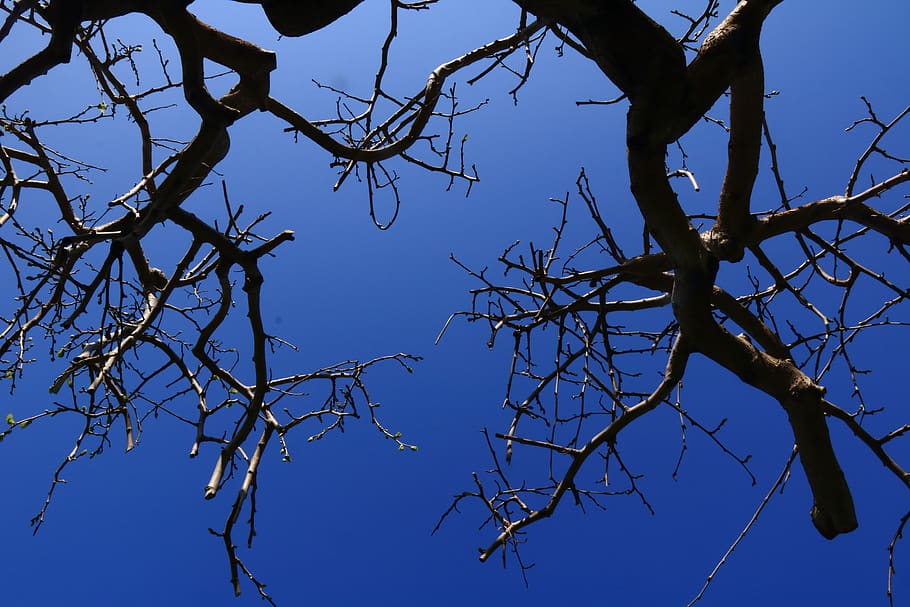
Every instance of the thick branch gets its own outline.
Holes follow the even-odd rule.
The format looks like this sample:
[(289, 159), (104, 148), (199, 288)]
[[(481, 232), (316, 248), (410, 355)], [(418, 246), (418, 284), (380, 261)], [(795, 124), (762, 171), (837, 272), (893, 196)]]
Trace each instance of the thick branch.
[(51, 29), (51, 36), (47, 47), (21, 63), (6, 74), (0, 76), (0, 102), (5, 101), (12, 93), (29, 84), (35, 78), (45, 74), (54, 67), (62, 63), (69, 63), (72, 51), (73, 37), (81, 18), (81, 3), (70, 0), (56, 0), (49, 5), (46, 12)]
[(814, 499), (811, 515), (817, 530), (828, 539), (856, 529), (857, 522), (851, 494), (832, 446), (822, 405), (823, 388), (815, 384), (791, 361), (773, 357), (758, 350), (747, 341), (736, 337), (715, 324), (713, 329), (702, 330), (697, 345), (698, 350), (734, 373), (743, 381), (774, 397), (786, 411)]
[(754, 47), (731, 83), (730, 128), (727, 169), (719, 201), (717, 221), (712, 231), (712, 252), (724, 259), (735, 261), (742, 259), (744, 252), (744, 240), (753, 223), (750, 207), (753, 186), (758, 175), (762, 133), (764, 89), (763, 66), (756, 39)]
[(848, 219), (870, 228), (896, 242), (910, 245), (910, 223), (895, 219), (869, 206), (865, 202), (882, 194), (901, 184), (910, 182), (910, 170), (904, 168), (901, 172), (872, 186), (864, 191), (849, 197), (841, 196), (834, 196), (803, 205), (793, 209), (777, 213), (759, 221), (753, 232), (750, 242), (756, 243), (784, 233), (801, 231), (818, 222), (831, 220)]
[(782, 0), (742, 0), (720, 24), (708, 35), (687, 70), (687, 81), (685, 107), (678, 124), (680, 136), (704, 115), (731, 84), (733, 80), (740, 72), (738, 68), (750, 61), (757, 46), (761, 28), (765, 19)]

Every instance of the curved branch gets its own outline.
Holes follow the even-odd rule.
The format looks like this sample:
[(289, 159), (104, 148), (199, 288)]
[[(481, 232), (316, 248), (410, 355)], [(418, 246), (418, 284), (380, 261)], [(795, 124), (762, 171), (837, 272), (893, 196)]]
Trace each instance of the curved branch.
[[(447, 78), (462, 69), (497, 53), (521, 44), (547, 25), (545, 21), (537, 20), (512, 35), (484, 45), (458, 58), (438, 66), (429, 76), (423, 89), (415, 95), (383, 123), (385, 128), (400, 120), (412, 124), (407, 132), (398, 139), (390, 142), (383, 138), (373, 147), (351, 147), (338, 142), (295, 111), (273, 98), (268, 99), (265, 109), (335, 156), (358, 162), (379, 162), (396, 156), (405, 151), (421, 137), (428, 122), (433, 114)], [(383, 133), (387, 129), (380, 127), (375, 129), (373, 133)]]
[(902, 184), (910, 182), (910, 169), (903, 169), (898, 173), (853, 196), (833, 196), (778, 213), (758, 221), (750, 239), (750, 244), (754, 244), (778, 235), (790, 232), (800, 232), (819, 222), (832, 220), (847, 219), (868, 227), (896, 242), (910, 244), (910, 223), (893, 218), (863, 203)]

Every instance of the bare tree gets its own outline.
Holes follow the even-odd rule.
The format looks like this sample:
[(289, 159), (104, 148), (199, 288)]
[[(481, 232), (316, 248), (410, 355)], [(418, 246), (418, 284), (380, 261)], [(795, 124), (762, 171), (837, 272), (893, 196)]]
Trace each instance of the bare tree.
[[(502, 67), (512, 72), (515, 95), (529, 77), (544, 39), (590, 60), (623, 94), (611, 103), (627, 107), (628, 176), (642, 219), (642, 247), (630, 256), (614, 237), (584, 171), (578, 177), (576, 194), (557, 201), (564, 212), (546, 248), (511, 246), (500, 259), (507, 273), (501, 282), (465, 267), (480, 283), (466, 319), (490, 324), (490, 346), (506, 328), (514, 350), (503, 405), (515, 413), (509, 428), (488, 440), (494, 464), (490, 477), (475, 475), (473, 488), (457, 496), (450, 513), (463, 501), (479, 501), (496, 532), (481, 558), (519, 548), (528, 525), (552, 515), (568, 493), (577, 505), (598, 504), (610, 493), (636, 493), (648, 504), (616, 443), (620, 433), (662, 406), (677, 409), (684, 438), (687, 426), (701, 430), (748, 471), (748, 460), (725, 445), (719, 427), (704, 426), (674, 397), (692, 355), (702, 355), (777, 402), (788, 415), (796, 454), (814, 496), (810, 520), (827, 539), (857, 528), (853, 499), (829, 435), (828, 418), (836, 418), (906, 487), (910, 476), (887, 450), (910, 426), (874, 435), (863, 423), (869, 413), (860, 388), (864, 368), (852, 353), (867, 329), (905, 327), (908, 289), (886, 276), (885, 268), (908, 262), (907, 203), (898, 195), (910, 172), (889, 137), (908, 111), (881, 119), (871, 105), (857, 124), (875, 129), (841, 194), (807, 202), (785, 188), (764, 106), (772, 96), (765, 88), (760, 41), (762, 26), (782, 0), (743, 0), (724, 17), (718, 0), (707, 0), (700, 11), (675, 11), (683, 29), (676, 37), (630, 0), (513, 0), (521, 10), (515, 30), (440, 65), (414, 90), (399, 95), (385, 84), (400, 11), (426, 10), (437, 0), (389, 0), (390, 25), (371, 92), (361, 96), (323, 86), (339, 97), (336, 116), (312, 120), (269, 93), (276, 54), (201, 22), (187, 1), (1, 0), (0, 44), (20, 36), (44, 45), (0, 76), (1, 127), (0, 242), (15, 295), (0, 324), (0, 364), (12, 391), (32, 362), (54, 360), (61, 370), (51, 383), (55, 406), (8, 420), (0, 438), (43, 419), (66, 413), (83, 422), (71, 451), (57, 469), (44, 505), (32, 522), (40, 528), (63, 469), (78, 458), (99, 453), (120, 433), (125, 449), (132, 449), (148, 416), (169, 415), (195, 429), (191, 457), (212, 446), (215, 464), (204, 494), (209, 499), (230, 484), (238, 493), (221, 530), (236, 594), (246, 576), (264, 599), (272, 600), (237, 552), (233, 529), (245, 505), (250, 507), (248, 546), (255, 532), (255, 494), (261, 458), (272, 443), (290, 460), (289, 432), (300, 425), (314, 441), (362, 414), (401, 450), (417, 448), (381, 423), (363, 376), (373, 365), (396, 363), (408, 371), (416, 356), (400, 353), (276, 377), (270, 369), (286, 342), (263, 324), (265, 260), (295, 236), (290, 231), (261, 236), (263, 214), (248, 220), (222, 181), (219, 211), (203, 216), (186, 209), (230, 151), (230, 127), (257, 110), (271, 115), (280, 128), (329, 152), (339, 172), (337, 189), (353, 174), (365, 181), (373, 220), (381, 230), (393, 224), (400, 204), (395, 163), (439, 173), (448, 185), (478, 181), (454, 124), (465, 111), (457, 105), (451, 76), (473, 67), (471, 83)], [(49, 143), (58, 127), (94, 128), (106, 121), (122, 121), (135, 130), (140, 160), (129, 190), (109, 201), (90, 198), (92, 165)], [(684, 163), (671, 167), (671, 147), (706, 118), (730, 133), (724, 183), (713, 215), (695, 215), (682, 208), (673, 185), (698, 188), (697, 178)], [(85, 63), (101, 98), (71, 116), (35, 116), (24, 109), (24, 86), (70, 60)], [(300, 2), (256, 1), (282, 36), (305, 36), (343, 17), (363, 0)], [(170, 38), (181, 63), (178, 77), (156, 42), (153, 62), (138, 46), (109, 34), (122, 16), (139, 15)], [(188, 142), (159, 136), (156, 110), (185, 102), (196, 113), (199, 128)], [(580, 247), (564, 243), (571, 197), (584, 202), (596, 238)], [(763, 150), (780, 195), (775, 203), (752, 200)], [(545, 470), (508, 467), (517, 448), (547, 452)], [(31, 199), (51, 200), (65, 233), (31, 210)], [(854, 394), (826, 395), (825, 383), (835, 374), (848, 378)], [(149, 259), (150, 244), (166, 230), (171, 258)], [(211, 80), (227, 75), (237, 80), (223, 96), (210, 93)], [(707, 116), (725, 95), (730, 99), (727, 119)], [(378, 196), (390, 198), (394, 211), (385, 219), (375, 210)], [(657, 382), (647, 373), (658, 356), (664, 369)], [(721, 266), (741, 274), (719, 286)], [(224, 67), (225, 75), (206, 72), (207, 62)], [(325, 386), (320, 399), (307, 396), (316, 384)], [(598, 467), (596, 483), (579, 474)], [(910, 512), (898, 522), (898, 538)]]
[[(569, 196), (558, 202), (565, 208), (552, 243), (543, 248), (511, 246), (500, 258), (507, 282), (466, 268), (481, 283), (466, 319), (490, 324), (490, 345), (505, 330), (514, 348), (504, 405), (515, 413), (510, 427), (495, 437), (504, 442), (504, 455), (490, 442), (494, 465), (488, 479), (474, 475), (475, 489), (459, 494), (453, 508), (466, 499), (479, 499), (498, 533), (480, 555), (483, 561), (501, 549), (519, 550), (527, 526), (552, 515), (568, 494), (577, 505), (597, 504), (608, 494), (635, 493), (648, 505), (617, 445), (620, 433), (663, 405), (678, 410), (684, 451), (686, 426), (700, 430), (748, 471), (748, 458), (734, 453), (722, 442), (721, 427), (705, 427), (676, 398), (691, 355), (700, 354), (773, 399), (785, 412), (794, 437), (793, 457), (759, 508), (759, 513), (798, 456), (813, 496), (811, 519), (818, 532), (828, 540), (857, 528), (853, 499), (830, 437), (827, 418), (841, 422), (904, 485), (910, 487), (907, 470), (890, 456), (887, 448), (910, 428), (903, 424), (876, 435), (862, 424), (871, 412), (863, 398), (860, 336), (876, 328), (906, 327), (908, 287), (885, 276), (908, 261), (907, 203), (899, 189), (910, 180), (906, 150), (888, 150), (889, 136), (910, 110), (881, 119), (867, 100), (868, 114), (853, 125), (871, 125), (873, 133), (841, 192), (809, 202), (786, 190), (764, 105), (773, 95), (766, 90), (760, 48), (762, 26), (780, 0), (739, 2), (727, 16), (719, 17), (720, 2), (708, 2), (701, 14), (680, 14), (687, 26), (677, 39), (631, 2), (579, 2), (518, 1), (519, 6), (551, 22), (551, 31), (592, 61), (623, 93), (619, 101), (628, 105), (626, 139), (631, 190), (643, 218), (644, 238), (640, 251), (627, 255), (614, 237), (583, 170), (579, 176), (575, 197), (583, 201), (597, 230), (593, 241), (569, 250), (563, 239)], [(683, 176), (682, 187), (699, 187), (687, 165), (669, 167), (671, 146), (706, 118), (728, 131), (726, 171), (715, 214), (694, 216), (685, 212), (670, 182)], [(763, 147), (780, 195), (776, 203), (752, 199)], [(548, 452), (546, 468), (527, 475), (508, 466), (516, 446)], [(665, 368), (659, 381), (650, 384), (648, 371), (656, 354), (665, 353)], [(851, 390), (828, 396), (825, 382), (844, 375)], [(729, 119), (707, 118), (710, 109), (727, 94)], [(739, 269), (740, 279), (724, 279), (737, 290), (717, 284), (720, 266)], [(599, 469), (594, 485), (579, 474), (587, 467)], [(894, 540), (900, 537), (910, 512), (899, 521)], [(696, 230), (695, 222), (709, 222), (708, 230)]]
[[(23, 415), (9, 415), (1, 438), (44, 419), (64, 414), (83, 420), (70, 452), (56, 470), (44, 504), (31, 523), (38, 531), (65, 467), (79, 458), (98, 454), (119, 436), (126, 450), (133, 449), (149, 416), (168, 415), (196, 429), (190, 456), (215, 448), (213, 470), (203, 492), (209, 500), (230, 484), (238, 493), (221, 529), (211, 531), (223, 539), (236, 594), (246, 576), (264, 599), (272, 600), (237, 552), (234, 527), (245, 505), (250, 505), (247, 546), (255, 534), (257, 473), (268, 446), (276, 442), (284, 460), (291, 460), (290, 431), (306, 427), (308, 441), (318, 440), (362, 414), (402, 451), (417, 448), (381, 423), (363, 376), (375, 365), (397, 364), (407, 372), (418, 357), (398, 352), (370, 360), (349, 360), (314, 370), (276, 377), (271, 361), (292, 344), (268, 332), (263, 319), (264, 261), (295, 236), (289, 230), (268, 236), (257, 232), (268, 212), (248, 219), (222, 182), (220, 202), (206, 217), (187, 210), (183, 203), (200, 193), (230, 149), (230, 126), (257, 110), (271, 114), (280, 128), (316, 144), (332, 155), (339, 172), (338, 187), (353, 173), (366, 182), (373, 221), (384, 230), (394, 221), (400, 201), (391, 161), (403, 161), (470, 186), (478, 177), (464, 162), (463, 141), (457, 142), (452, 124), (459, 113), (447, 78), (459, 69), (514, 52), (545, 28), (543, 22), (522, 23), (516, 31), (440, 66), (407, 97), (386, 90), (384, 78), (400, 12), (423, 10), (436, 1), (389, 2), (390, 26), (371, 95), (362, 98), (343, 93), (336, 116), (312, 121), (268, 93), (276, 54), (207, 25), (187, 9), (190, 2), (25, 1), (0, 2), (4, 15), (0, 43), (45, 45), (0, 76), (3, 178), (0, 184), (2, 247), (7, 266), (4, 278), (15, 294), (0, 326), (0, 358), (4, 377), (14, 391), (30, 363), (56, 361), (60, 369), (50, 386), (55, 406)], [(91, 180), (102, 168), (78, 160), (79, 150), (65, 151), (50, 143), (57, 128), (99, 128), (105, 121), (116, 121), (135, 132), (140, 161), (128, 191), (108, 201), (91, 197)], [(58, 66), (76, 59), (85, 64), (101, 97), (71, 116), (36, 117), (26, 109), (23, 87)], [(361, 2), (259, 2), (280, 34), (301, 37), (337, 20)], [(125, 43), (113, 32), (119, 18), (132, 14), (147, 18), (150, 27), (169, 36), (180, 62), (179, 75), (173, 73), (169, 50), (153, 39), (154, 55), (150, 62), (139, 44)], [(161, 134), (155, 119), (182, 97), (197, 115), (198, 130), (189, 141), (175, 141)], [(212, 78), (234, 75), (236, 83), (218, 99), (209, 90)], [(379, 219), (373, 197), (388, 192), (394, 209), (389, 219)], [(61, 221), (53, 222), (33, 208), (47, 198)], [(149, 245), (166, 230), (167, 250)], [(206, 60), (224, 68), (226, 73), (206, 73)]]

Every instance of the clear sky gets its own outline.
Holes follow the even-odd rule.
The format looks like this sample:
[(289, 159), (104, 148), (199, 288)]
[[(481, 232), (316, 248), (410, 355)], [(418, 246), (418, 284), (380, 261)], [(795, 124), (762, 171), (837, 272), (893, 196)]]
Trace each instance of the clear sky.
[[(295, 230), (297, 239), (264, 264), (269, 329), (301, 347), (279, 359), (279, 368), (307, 370), (351, 357), (366, 358), (399, 351), (424, 356), (412, 375), (380, 368), (368, 378), (385, 423), (419, 446), (418, 453), (399, 452), (364, 420), (315, 444), (290, 436), (294, 463), (282, 464), (276, 448), (260, 472), (256, 542), (244, 557), (281, 605), (656, 605), (685, 606), (742, 528), (789, 457), (792, 439), (779, 406), (699, 360), (684, 383), (683, 402), (709, 427), (727, 416), (726, 439), (739, 453), (752, 453), (757, 486), (705, 439), (692, 433), (681, 474), (671, 479), (680, 445), (672, 411), (622, 438), (656, 514), (652, 516), (634, 496), (607, 500), (607, 510), (581, 513), (566, 501), (552, 519), (531, 527), (522, 558), (534, 564), (527, 589), (514, 560), (478, 563), (476, 550), (495, 537), (478, 506), (469, 504), (431, 537), (430, 533), (455, 494), (471, 487), (471, 473), (490, 467), (480, 428), (503, 431), (510, 417), (500, 410), (510, 350), (487, 350), (485, 328), (455, 321), (439, 345), (433, 342), (450, 313), (469, 308), (472, 280), (449, 259), (451, 252), (471, 267), (492, 266), (502, 249), (516, 240), (548, 244), (559, 210), (547, 200), (570, 192), (582, 165), (620, 240), (634, 249), (642, 231), (628, 186), (624, 155), (624, 105), (576, 107), (576, 100), (613, 98), (618, 92), (600, 73), (569, 52), (558, 58), (551, 38), (541, 49), (531, 78), (514, 105), (507, 92), (514, 81), (504, 72), (471, 86), (459, 77), (457, 92), (463, 108), (490, 99), (489, 105), (455, 124), (482, 179), (465, 198), (462, 185), (400, 165), (402, 205), (398, 221), (386, 232), (372, 227), (364, 186), (352, 180), (334, 194), (330, 155), (304, 140), (295, 145), (276, 120), (254, 114), (232, 128), (232, 153), (219, 167), (233, 200), (259, 212), (274, 210), (263, 231)], [(33, 538), (27, 521), (39, 510), (55, 467), (71, 447), (71, 425), (57, 420), (11, 436), (0, 447), (4, 479), (2, 567), (5, 605), (260, 605), (252, 585), (233, 600), (222, 543), (206, 530), (220, 527), (234, 497), (233, 489), (208, 502), (201, 498), (216, 453), (187, 458), (193, 436), (187, 428), (162, 418), (148, 421), (139, 446), (127, 455), (115, 443), (101, 457), (69, 467), (42, 530)], [(870, 131), (843, 131), (866, 111), (859, 95), (866, 95), (887, 120), (910, 102), (910, 81), (905, 74), (910, 6), (901, 0), (811, 3), (788, 0), (771, 15), (762, 34), (767, 88), (781, 91), (766, 106), (789, 186), (810, 200), (842, 193), (853, 163), (868, 143)], [(886, 605), (887, 546), (907, 503), (906, 492), (835, 423), (832, 437), (856, 499), (859, 530), (830, 542), (818, 536), (807, 515), (811, 500), (800, 468), (722, 570), (699, 605)], [(277, 40), (256, 6), (198, 0), (192, 10), (224, 30), (279, 52), (272, 94), (312, 118), (332, 111), (335, 95), (315, 88), (311, 79), (362, 94), (369, 93), (387, 23), (387, 2), (370, 0), (332, 27), (307, 38)], [(418, 91), (434, 66), (514, 29), (518, 9), (507, 0), (442, 0), (436, 8), (403, 19), (390, 64), (390, 82), (402, 96)], [(905, 403), (906, 333), (882, 334), (867, 347), (871, 401), (891, 407), (893, 428)], [(681, 194), (689, 210), (714, 208), (726, 155), (726, 135), (707, 123), (683, 140), (703, 190)], [(87, 158), (112, 169), (97, 178), (98, 197), (112, 196), (130, 187), (129, 144), (119, 127), (98, 129), (97, 140), (80, 142)], [(65, 67), (25, 89), (7, 102), (51, 112), (93, 89), (76, 67)], [(34, 381), (0, 397), (3, 415), (48, 399), (46, 376), (37, 368)], [(910, 546), (897, 546), (896, 604), (910, 604)], [(163, 130), (178, 139), (191, 137), (196, 125), (188, 113), (173, 109), (158, 116)], [(160, 35), (149, 21), (131, 18), (122, 23), (123, 36), (147, 40)], [(663, 24), (679, 27), (668, 0), (638, 2)], [(595, 233), (576, 197), (570, 211), (579, 244)], [(757, 189), (755, 208), (774, 208), (777, 198), (766, 174)], [(193, 210), (220, 203), (220, 187), (211, 187), (189, 201)], [(891, 278), (910, 285), (905, 267)], [(159, 255), (167, 255), (167, 234), (162, 232)], [(846, 407), (849, 392), (831, 396)]]

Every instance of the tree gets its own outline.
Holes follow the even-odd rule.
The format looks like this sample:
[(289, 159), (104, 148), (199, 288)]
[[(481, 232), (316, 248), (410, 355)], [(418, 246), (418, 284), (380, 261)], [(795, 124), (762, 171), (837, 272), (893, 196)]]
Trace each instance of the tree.
[[(891, 452), (909, 426), (869, 431), (860, 355), (870, 330), (904, 327), (907, 289), (895, 276), (906, 270), (908, 237), (901, 188), (910, 178), (897, 135), (908, 109), (883, 119), (871, 102), (856, 126), (873, 130), (841, 193), (808, 200), (787, 188), (764, 107), (774, 101), (765, 84), (759, 34), (781, 0), (749, 0), (722, 14), (718, 1), (681, 15), (682, 31), (672, 34), (633, 2), (523, 1), (516, 30), (442, 64), (408, 97), (388, 91), (389, 56), (401, 11), (426, 9), (435, 2), (391, 2), (391, 25), (373, 90), (367, 97), (332, 88), (340, 100), (334, 118), (313, 121), (269, 93), (276, 54), (203, 23), (185, 2), (0, 2), (7, 15), (0, 39), (41, 34), (47, 42), (0, 76), (3, 137), (2, 243), (16, 297), (0, 332), (0, 358), (12, 391), (26, 377), (27, 363), (50, 359), (60, 370), (50, 383), (54, 406), (8, 416), (7, 437), (34, 422), (64, 414), (81, 420), (74, 448), (60, 465), (33, 526), (40, 527), (64, 466), (117, 440), (131, 450), (148, 415), (171, 414), (196, 430), (191, 457), (211, 447), (215, 462), (204, 495), (212, 499), (234, 479), (237, 495), (220, 530), (237, 594), (246, 576), (266, 599), (265, 587), (239, 557), (234, 528), (249, 502), (249, 539), (255, 534), (255, 494), (260, 463), (272, 444), (290, 461), (294, 427), (309, 427), (308, 440), (319, 440), (361, 413), (402, 451), (417, 448), (381, 422), (363, 375), (377, 365), (395, 363), (409, 371), (417, 357), (402, 353), (287, 374), (274, 373), (285, 341), (264, 321), (263, 263), (295, 235), (260, 236), (265, 214), (247, 220), (222, 181), (222, 211), (188, 209), (229, 153), (231, 128), (261, 110), (289, 132), (328, 151), (340, 173), (336, 188), (354, 176), (365, 181), (372, 220), (384, 230), (396, 220), (400, 201), (395, 163), (411, 164), (469, 187), (478, 179), (456, 125), (464, 116), (450, 81), (469, 67), (483, 77), (502, 65), (513, 71), (515, 96), (533, 74), (534, 58), (546, 40), (590, 60), (619, 90), (620, 98), (602, 104), (625, 107), (629, 186), (642, 217), (640, 244), (615, 235), (583, 169), (574, 194), (557, 200), (563, 214), (547, 247), (514, 245), (500, 259), (507, 273), (502, 281), (463, 265), (478, 282), (472, 309), (459, 315), (489, 325), (489, 345), (512, 337), (512, 362), (503, 406), (513, 414), (508, 428), (488, 438), (494, 470), (456, 498), (454, 505), (477, 502), (496, 531), (480, 558), (510, 549), (517, 557), (528, 526), (555, 513), (565, 498), (600, 506), (609, 493), (633, 493), (648, 503), (617, 439), (667, 407), (676, 410), (685, 442), (687, 427), (700, 430), (752, 476), (748, 459), (726, 445), (720, 428), (700, 423), (676, 397), (693, 355), (703, 357), (779, 403), (793, 432), (794, 451), (760, 509), (784, 480), (797, 456), (812, 493), (811, 521), (829, 540), (858, 526), (852, 495), (827, 424), (835, 419), (905, 486), (910, 480)], [(137, 133), (140, 161), (128, 192), (106, 199), (89, 195), (94, 168), (48, 142), (60, 125), (94, 128), (126, 119)], [(26, 110), (26, 85), (75, 57), (90, 69), (101, 98), (70, 117), (36, 117)], [(688, 164), (683, 136), (706, 126), (729, 133), (725, 174), (712, 211), (687, 211), (685, 190), (704, 185)], [(259, 2), (278, 33), (306, 36), (349, 13), (360, 1), (330, 3)], [(180, 79), (172, 75), (169, 51), (158, 49), (152, 61), (136, 47), (105, 33), (132, 12), (149, 19), (171, 38), (180, 62)], [(181, 96), (198, 116), (198, 132), (186, 143), (156, 136), (155, 111)], [(595, 239), (578, 248), (568, 222), (570, 199), (585, 203)], [(52, 226), (24, 205), (31, 198), (51, 200), (61, 221)], [(779, 196), (774, 203), (753, 194), (763, 161)], [(206, 62), (218, 63), (238, 80), (221, 97)], [(327, 386), (321, 400), (305, 398), (316, 383)], [(604, 470), (599, 483), (588, 482), (598, 465)], [(898, 538), (910, 512), (898, 521)], [(664, 372), (654, 380), (655, 359)]]

